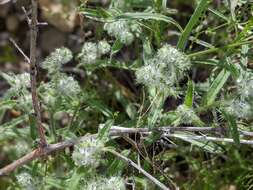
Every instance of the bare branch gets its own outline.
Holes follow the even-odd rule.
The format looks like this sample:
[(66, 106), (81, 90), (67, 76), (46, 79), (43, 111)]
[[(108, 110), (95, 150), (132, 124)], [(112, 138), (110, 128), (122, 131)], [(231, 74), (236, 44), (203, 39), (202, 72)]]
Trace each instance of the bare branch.
[(15, 39), (9, 38), (10, 41), (22, 55), (28, 64), (29, 62), (30, 64), (30, 59), (29, 58), (22, 50), (17, 44), (14, 40)]
[[(225, 138), (215, 137), (208, 136), (202, 135), (204, 136), (198, 135), (192, 135), (176, 134), (166, 134), (163, 136), (178, 138), (184, 140), (192, 140), (207, 141), (220, 142), (231, 143), (235, 143), (233, 139), (229, 138)], [(240, 144), (242, 144), (253, 145), (253, 140), (248, 140), (240, 139)]]
[(31, 34), (30, 41), (30, 75), (31, 85), (32, 101), (34, 110), (36, 117), (36, 121), (38, 132), (40, 139), (40, 147), (43, 148), (48, 145), (47, 144), (41, 118), (41, 111), (38, 97), (37, 92), (37, 69), (36, 56), (37, 36), (37, 32), (38, 28), (37, 23), (38, 23), (37, 19), (38, 9), (38, 0), (32, 0), (32, 12), (30, 25), (30, 36)]
[(144, 170), (141, 166), (138, 165), (130, 159), (115, 151), (110, 149), (105, 149), (105, 151), (109, 152), (116, 156), (120, 159), (124, 161), (128, 164), (135, 168), (136, 169), (149, 179), (151, 181), (159, 187), (164, 190), (171, 190), (162, 183), (150, 174)]
[(24, 6), (22, 6), (22, 9), (25, 15), (28, 26), (30, 27), (31, 23), (31, 19), (30, 19), (28, 14)]
[[(29, 162), (34, 160), (43, 156), (46, 156), (60, 150), (62, 150), (66, 148), (74, 145), (80, 139), (72, 139), (70, 140), (54, 144), (49, 145), (43, 149), (39, 148), (36, 149), (29, 153), (17, 160), (1, 169), (0, 170), (0, 176), (4, 176), (9, 174), (9, 173), (22, 166), (28, 163)], [(85, 136), (81, 138), (86, 138), (89, 136)]]
[[(91, 137), (86, 135), (78, 139), (72, 139), (67, 141), (61, 142), (54, 144), (49, 145), (43, 149), (39, 148), (31, 152), (19, 159), (1, 169), (0, 170), (0, 176), (6, 175), (11, 172), (15, 170), (15, 169), (24, 165), (29, 162), (38, 158), (44, 156), (51, 154), (55, 152), (74, 145), (75, 144), (81, 139), (90, 138), (88, 137)], [(230, 138), (224, 138), (207, 136), (203, 135), (204, 136), (198, 135), (188, 135), (168, 132), (170, 128), (174, 130), (178, 129), (181, 131), (185, 130), (186, 131), (191, 131), (191, 128), (195, 131), (201, 131), (201, 129), (196, 127), (188, 127), (183, 128), (180, 127), (161, 127), (156, 129), (161, 132), (161, 136), (167, 137), (178, 138), (183, 140), (187, 140), (212, 141), (217, 142), (234, 143), (234, 140)], [(111, 136), (123, 136), (127, 134), (136, 133), (149, 134), (153, 133), (148, 129), (146, 128), (127, 128), (115, 126), (112, 126), (109, 132), (110, 137)], [(240, 143), (242, 144), (253, 145), (253, 140), (250, 140), (240, 139)], [(206, 127), (204, 130), (212, 130)], [(97, 135), (96, 134), (92, 135), (92, 136), (96, 137)], [(243, 131), (246, 133), (251, 133), (249, 132)]]

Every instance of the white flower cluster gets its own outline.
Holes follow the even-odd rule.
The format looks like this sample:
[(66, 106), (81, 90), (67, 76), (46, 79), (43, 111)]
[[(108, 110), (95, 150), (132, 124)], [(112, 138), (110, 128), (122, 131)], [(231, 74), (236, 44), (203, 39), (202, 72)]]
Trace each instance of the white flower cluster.
[(37, 189), (35, 185), (32, 177), (29, 173), (25, 172), (22, 173), (16, 176), (17, 180), (17, 181), (22, 188), (26, 190), (35, 190)]
[(229, 104), (227, 108), (226, 107), (227, 111), (231, 113), (238, 118), (243, 119), (250, 119), (253, 115), (253, 109), (252, 105), (253, 95), (253, 75), (247, 71), (245, 71), (241, 70), (241, 75), (238, 80), (237, 78), (236, 84), (237, 88), (237, 97), (231, 102), (229, 102)]
[(236, 81), (237, 89), (237, 90), (240, 95), (240, 96), (242, 99), (253, 98), (253, 75), (249, 74), (247, 75), (249, 76), (244, 76), (243, 78), (239, 79)]
[(169, 45), (164, 45), (163, 47), (159, 49), (155, 56), (152, 59), (148, 60), (144, 66), (139, 68), (136, 72), (137, 82), (145, 85), (148, 87), (153, 87), (157, 88), (161, 90), (168, 89), (170, 90), (170, 94), (174, 94), (176, 90), (174, 89), (176, 84), (185, 76), (185, 72), (190, 69), (191, 64), (189, 59), (187, 58), (188, 57), (173, 47)]
[(15, 96), (16, 99), (17, 97), (17, 106), (24, 110), (28, 111), (31, 107), (32, 109), (32, 100), (30, 92), (29, 93), (28, 88), (30, 88), (30, 74), (28, 73), (16, 74), (11, 74), (1, 73), (2, 77), (9, 83), (11, 87), (6, 94), (7, 95), (5, 96), (10, 98)]
[(72, 53), (68, 48), (62, 47), (57, 49), (48, 56), (42, 64), (42, 68), (48, 70), (49, 74), (53, 74), (59, 72), (62, 65), (65, 64), (70, 61), (73, 57)]
[(248, 119), (252, 118), (253, 114), (253, 109), (249, 102), (248, 102), (245, 100), (238, 99), (234, 100), (235, 101), (229, 103), (229, 105), (226, 110), (227, 110), (228, 113), (230, 113), (238, 118), (243, 119)]
[(79, 143), (75, 145), (73, 155), (72, 153), (72, 158), (77, 166), (86, 166), (94, 168), (98, 167), (100, 163), (101, 157), (101, 150), (104, 146), (104, 145), (101, 141), (94, 137), (86, 137), (85, 139), (80, 141)]
[(17, 92), (21, 92), (19, 91), (26, 89), (30, 87), (30, 74), (28, 73), (17, 74), (15, 75), (16, 74), (11, 74), (1, 73), (1, 74), (6, 81), (11, 85), (11, 89), (9, 89)]
[(94, 178), (93, 180), (88, 182), (86, 188), (85, 186), (85, 190), (125, 190), (126, 188), (124, 182), (124, 180), (120, 177), (113, 177), (107, 178), (97, 177), (99, 178)]
[(57, 89), (58, 93), (59, 93), (65, 96), (73, 97), (77, 95), (81, 92), (81, 89), (78, 83), (73, 77), (69, 76), (65, 76), (61, 78), (60, 78), (57, 84)]
[(96, 60), (100, 58), (104, 55), (110, 52), (111, 48), (110, 44), (106, 41), (101, 41), (97, 43), (88, 42), (84, 43), (84, 44), (81, 51), (78, 55), (78, 57), (80, 60), (82, 64), (92, 64), (96, 62)]
[(142, 31), (140, 26), (136, 23), (130, 21), (122, 20), (118, 20), (118, 21), (107, 23), (104, 26), (104, 30), (111, 36), (117, 38), (115, 39), (119, 39), (122, 44), (126, 44), (127, 45), (131, 44), (134, 40), (135, 36), (138, 37), (139, 37)]

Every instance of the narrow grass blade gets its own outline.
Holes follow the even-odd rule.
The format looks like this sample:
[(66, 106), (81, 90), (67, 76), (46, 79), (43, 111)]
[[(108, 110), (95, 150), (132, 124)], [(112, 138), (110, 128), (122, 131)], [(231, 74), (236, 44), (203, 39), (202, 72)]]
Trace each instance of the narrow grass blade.
[(223, 115), (227, 121), (230, 129), (230, 132), (234, 141), (237, 146), (238, 148), (240, 144), (240, 140), (237, 124), (235, 118), (230, 114), (224, 111), (222, 111)]
[(184, 102), (185, 105), (191, 108), (193, 105), (194, 91), (194, 85), (192, 81), (190, 79), (188, 82), (188, 86)]
[(202, 102), (202, 105), (208, 105), (206, 106), (213, 104), (218, 94), (223, 86), (226, 82), (230, 75), (230, 72), (224, 69), (218, 74), (218, 75), (212, 83), (208, 91), (205, 95)]
[(203, 15), (208, 6), (210, 2), (209, 0), (201, 0), (191, 17), (189, 21), (181, 35), (178, 42), (177, 47), (179, 50), (184, 51), (185, 49), (186, 44), (190, 35), (192, 31), (194, 26), (199, 22), (199, 18)]

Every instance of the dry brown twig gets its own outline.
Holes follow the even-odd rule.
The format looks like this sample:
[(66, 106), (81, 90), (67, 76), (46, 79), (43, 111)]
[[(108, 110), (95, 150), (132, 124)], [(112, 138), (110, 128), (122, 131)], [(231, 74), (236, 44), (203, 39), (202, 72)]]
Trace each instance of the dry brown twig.
[(17, 49), (23, 56), (25, 60), (30, 66), (30, 79), (31, 87), (32, 103), (34, 111), (34, 114), (36, 118), (36, 125), (40, 140), (40, 151), (44, 151), (43, 150), (47, 145), (46, 138), (44, 133), (44, 129), (42, 124), (41, 111), (40, 104), (37, 92), (37, 72), (38, 74), (37, 67), (37, 61), (36, 56), (38, 25), (39, 25), (37, 17), (38, 15), (38, 0), (31, 0), (32, 5), (31, 12), (31, 17), (30, 19), (28, 13), (24, 7), (22, 7), (22, 9), (25, 15), (27, 22), (28, 25), (30, 29), (30, 59), (22, 50), (12, 38), (10, 38), (10, 40)]
[[(0, 176), (2, 175), (6, 175), (14, 170), (19, 167), (26, 164), (27, 163), (40, 157), (48, 155), (60, 150), (64, 149), (64, 148), (72, 146), (78, 142), (78, 139), (71, 139), (71, 140), (60, 142), (55, 144), (51, 144), (46, 147), (43, 150), (45, 151), (40, 151), (39, 152), (40, 148), (36, 149), (10, 164), (0, 170)], [(168, 132), (172, 127), (162, 127), (156, 129), (163, 131), (162, 136), (165, 135), (164, 136), (182, 139), (186, 139), (186, 138), (198, 140), (203, 141), (213, 141), (217, 142), (234, 143), (233, 139), (227, 138), (222, 138), (206, 136), (202, 136), (186, 135), (170, 133)], [(133, 133), (140, 133), (149, 134), (153, 133), (148, 129), (144, 128), (127, 128), (115, 126), (114, 126), (110, 128), (109, 136), (120, 136)], [(182, 128), (186, 131), (191, 131), (191, 129), (189, 128), (193, 128), (192, 132), (193, 131), (201, 131), (201, 127), (185, 127), (186, 128)], [(253, 141), (251, 140), (245, 140), (241, 139), (239, 143), (244, 144), (253, 145)], [(178, 131), (176, 130), (183, 131), (180, 127), (176, 127), (178, 128), (173, 128), (174, 131)], [(212, 131), (214, 130), (210, 128), (203, 128), (203, 131), (209, 130)], [(80, 138), (82, 139), (87, 137), (88, 136), (84, 136)]]
[(42, 152), (47, 145), (47, 144), (42, 123), (41, 114), (41, 110), (37, 92), (37, 67), (36, 50), (37, 42), (38, 22), (37, 16), (38, 14), (38, 1), (36, 0), (31, 0), (32, 4), (32, 9), (31, 18), (30, 20), (27, 14), (26, 15), (27, 19), (29, 27), (30, 27), (30, 76), (31, 86), (32, 102), (36, 119), (36, 123), (40, 140), (40, 146)]

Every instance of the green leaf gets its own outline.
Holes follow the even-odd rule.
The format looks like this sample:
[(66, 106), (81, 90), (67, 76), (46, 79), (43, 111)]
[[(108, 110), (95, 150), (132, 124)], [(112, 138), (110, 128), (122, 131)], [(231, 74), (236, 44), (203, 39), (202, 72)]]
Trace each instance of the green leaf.
[(38, 137), (37, 132), (36, 121), (36, 117), (35, 116), (30, 114), (29, 116), (30, 130), (30, 135), (33, 140), (34, 140)]
[(223, 115), (227, 121), (229, 126), (230, 132), (234, 141), (237, 146), (238, 148), (240, 144), (240, 139), (237, 125), (236, 120), (233, 116), (225, 111), (222, 111)]
[(203, 98), (202, 103), (202, 105), (206, 105), (208, 106), (214, 103), (215, 100), (218, 94), (223, 86), (226, 82), (230, 75), (230, 72), (224, 69), (218, 74), (218, 75), (212, 83), (208, 91)]
[(191, 17), (185, 28), (182, 33), (180, 37), (178, 42), (177, 47), (179, 50), (184, 51), (186, 46), (186, 44), (190, 35), (192, 31), (194, 26), (199, 22), (199, 18), (204, 14), (206, 9), (207, 9), (210, 2), (210, 0), (201, 0)]
[(115, 120), (111, 119), (109, 120), (103, 125), (102, 129), (99, 130), (98, 138), (100, 139), (104, 139), (102, 138), (105, 137), (108, 135), (109, 131), (112, 126), (114, 122), (114, 121)]
[(120, 50), (123, 46), (123, 45), (119, 39), (117, 39), (114, 43), (111, 49), (111, 55), (112, 55), (118, 52), (119, 50), (120, 52)]
[(67, 183), (68, 189), (74, 189), (72, 190), (78, 189), (78, 187), (80, 183), (80, 181), (84, 175), (83, 173), (78, 170), (79, 168), (75, 169), (74, 170), (74, 171), (70, 179), (67, 180)]
[(17, 101), (16, 100), (12, 100), (6, 99), (8, 100), (2, 100), (0, 103), (0, 110), (4, 110), (9, 109), (13, 107), (17, 104)]
[(132, 103), (131, 101), (130, 101), (125, 97), (124, 96), (121, 92), (122, 91), (116, 91), (115, 93), (116, 99), (120, 102), (123, 107), (124, 107), (125, 111), (126, 112), (130, 119), (134, 120), (136, 115), (137, 115), (137, 111), (135, 107)]
[(218, 17), (222, 18), (223, 19), (228, 22), (229, 20), (229, 18), (228, 18), (223, 14), (217, 10), (210, 8), (208, 8), (208, 10)]
[(104, 103), (97, 100), (91, 99), (90, 98), (87, 102), (88, 105), (97, 110), (101, 112), (101, 113), (107, 117), (111, 118), (113, 117), (113, 113)]
[(180, 26), (178, 22), (177, 22), (172, 18), (161, 14), (148, 12), (130, 12), (122, 13), (118, 10), (114, 9), (109, 10), (101, 9), (94, 9), (84, 8), (80, 10), (80, 13), (91, 19), (102, 22), (114, 22), (118, 20), (152, 20), (163, 21), (167, 23), (169, 23), (175, 26), (182, 32), (182, 27)]
[(0, 126), (0, 133), (4, 133), (5, 130), (12, 129), (16, 127), (18, 125), (22, 123), (27, 120), (28, 116), (27, 118), (27, 115), (24, 115), (17, 118), (13, 119), (12, 120), (1, 125)]
[(188, 86), (184, 102), (184, 104), (190, 108), (193, 106), (194, 91), (194, 85), (192, 81), (190, 79), (188, 82)]

